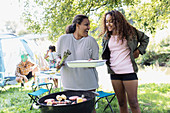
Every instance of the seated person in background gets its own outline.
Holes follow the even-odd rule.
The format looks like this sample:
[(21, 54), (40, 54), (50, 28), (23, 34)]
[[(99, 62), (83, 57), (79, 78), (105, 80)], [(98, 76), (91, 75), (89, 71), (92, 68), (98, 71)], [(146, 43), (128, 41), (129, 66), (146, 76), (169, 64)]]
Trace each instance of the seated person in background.
[[(24, 87), (24, 82), (26, 83), (28, 82), (28, 80), (34, 76), (34, 83), (35, 81), (35, 72), (39, 70), (38, 69), (37, 66), (29, 61), (28, 60), (28, 55), (27, 54), (23, 54), (22, 56), (21, 54), (21, 61), (17, 66), (15, 74), (16, 76), (16, 80), (19, 84), (20, 82), (22, 87), (23, 85)], [(23, 79), (24, 81), (23, 83)]]
[[(56, 68), (56, 63), (57, 53), (54, 51), (56, 51), (55, 46), (50, 45), (49, 47), (49, 51), (48, 49), (47, 52), (44, 58), (47, 59), (48, 57), (49, 61), (49, 64), (50, 68)], [(59, 87), (58, 86), (58, 79), (56, 79), (54, 78), (53, 80), (55, 88)]]

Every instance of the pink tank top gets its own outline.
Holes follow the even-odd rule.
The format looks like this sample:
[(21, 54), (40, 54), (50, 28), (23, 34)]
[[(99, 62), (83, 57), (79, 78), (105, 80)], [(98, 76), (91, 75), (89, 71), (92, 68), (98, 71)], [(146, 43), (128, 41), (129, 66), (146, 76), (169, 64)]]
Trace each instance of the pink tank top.
[(122, 40), (119, 40), (119, 42), (117, 42), (118, 37), (116, 36), (113, 37), (112, 35), (109, 41), (108, 46), (111, 52), (110, 57), (110, 63), (111, 63), (110, 65), (112, 70), (117, 74), (123, 74), (130, 73), (134, 73), (133, 67), (131, 62), (130, 55), (130, 50), (127, 44), (127, 40), (125, 39), (124, 39), (122, 44)]

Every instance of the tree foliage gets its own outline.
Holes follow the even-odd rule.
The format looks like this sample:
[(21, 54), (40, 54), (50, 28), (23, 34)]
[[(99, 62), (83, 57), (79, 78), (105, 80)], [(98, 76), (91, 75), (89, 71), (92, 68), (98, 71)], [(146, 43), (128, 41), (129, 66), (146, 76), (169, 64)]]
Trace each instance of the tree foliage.
[(16, 33), (17, 27), (17, 23), (13, 21), (6, 21), (5, 26), (7, 32)]
[(150, 0), (150, 2), (144, 3), (143, 3), (139, 0), (24, 0), (24, 11), (23, 16), (27, 25), (29, 26), (28, 29), (36, 33), (40, 33), (45, 32), (49, 33), (50, 37), (49, 38), (54, 41), (58, 38), (57, 37), (65, 33), (65, 29), (67, 25), (71, 24), (74, 16), (78, 14), (84, 14), (90, 17), (91, 23), (91, 31), (96, 31), (100, 24), (100, 20), (103, 14), (108, 11), (116, 9), (124, 9), (124, 6), (128, 6), (125, 10), (121, 10), (119, 11), (124, 11), (125, 14), (128, 19), (132, 21), (135, 26), (136, 27), (143, 30), (148, 31), (152, 33), (158, 28), (164, 28), (169, 18), (169, 1), (167, 0)]
[[(90, 16), (94, 16), (94, 18), (90, 18), (91, 20), (97, 22), (105, 11), (112, 10), (117, 7), (121, 7), (123, 5), (133, 4), (132, 0), (85, 0), (36, 0), (32, 1), (26, 0), (24, 2), (24, 11), (23, 16), (27, 25), (30, 26), (27, 28), (36, 33), (48, 32), (50, 35), (50, 39), (52, 40), (56, 39), (56, 37), (64, 33), (65, 33), (65, 29), (67, 25), (71, 24), (72, 21), (74, 16), (78, 14), (84, 14)], [(93, 31), (96, 27), (98, 27), (98, 22), (97, 24), (93, 24), (92, 22), (91, 27)]]
[(161, 30), (165, 28), (170, 18), (170, 6), (169, 8), (170, 1), (168, 0), (149, 0), (142, 3), (142, 0), (138, 0), (134, 3), (135, 5), (128, 7), (126, 11), (126, 15), (129, 20), (133, 20), (133, 24), (138, 28), (142, 29), (144, 31), (148, 31), (152, 34), (154, 34), (157, 29)]

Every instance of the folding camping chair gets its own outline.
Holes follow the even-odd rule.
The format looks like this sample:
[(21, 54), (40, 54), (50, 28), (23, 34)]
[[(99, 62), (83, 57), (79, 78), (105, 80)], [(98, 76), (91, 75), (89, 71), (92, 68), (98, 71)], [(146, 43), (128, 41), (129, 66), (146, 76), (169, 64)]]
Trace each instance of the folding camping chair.
[[(100, 94), (96, 97), (98, 98), (95, 103), (96, 105), (97, 103), (100, 99), (105, 98), (107, 100), (107, 104), (104, 109), (103, 112), (107, 109), (108, 105), (110, 108), (112, 113), (114, 113), (112, 108), (111, 105), (112, 100), (114, 99), (116, 95), (114, 94), (116, 93), (109, 93), (101, 91), (97, 91), (98, 94)], [(111, 96), (113, 97), (109, 100), (108, 97)]]
[[(46, 86), (47, 89), (51, 92), (51, 91), (53, 84), (51, 83), (47, 83), (43, 82), (45, 83), (40, 83), (39, 82), (38, 87), (45, 86)], [(33, 84), (32, 82), (32, 86), (31, 86), (33, 91), (36, 91), (37, 87), (34, 82)]]
[[(38, 100), (40, 95), (44, 94), (46, 92), (50, 92), (47, 94), (50, 94), (53, 84), (51, 83), (44, 83), (46, 82), (42, 83), (38, 83), (38, 85), (37, 85), (33, 82), (31, 87), (32, 87), (33, 92), (32, 93), (28, 93), (28, 94), (30, 97), (31, 98), (30, 103), (32, 102), (32, 104), (30, 108), (31, 111), (32, 108), (34, 103), (38, 104), (37, 101)], [(43, 87), (41, 86), (46, 86), (47, 89), (42, 88), (39, 87)], [(37, 87), (40, 88), (40, 89), (37, 90)]]
[(4, 72), (0, 72), (0, 88), (1, 86), (4, 90), (5, 89), (6, 92), (5, 86), (7, 84), (5, 83), (11, 79), (9, 78), (5, 79), (4, 76)]
[[(31, 98), (30, 103), (32, 102), (32, 104), (30, 108), (31, 111), (33, 106), (34, 103), (38, 104), (37, 100), (38, 100), (40, 95), (44, 94), (45, 92), (49, 92), (50, 95), (50, 91), (47, 89), (42, 89), (42, 88), (38, 90), (31, 93), (28, 93), (28, 94), (30, 97)], [(32, 101), (33, 99), (33, 103)]]

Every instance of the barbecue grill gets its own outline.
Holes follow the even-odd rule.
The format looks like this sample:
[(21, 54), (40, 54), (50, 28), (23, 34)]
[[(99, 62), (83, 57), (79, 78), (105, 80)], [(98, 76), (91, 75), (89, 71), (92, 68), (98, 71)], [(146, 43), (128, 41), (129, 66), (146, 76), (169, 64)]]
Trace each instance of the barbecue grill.
[[(41, 113), (92, 113), (92, 112), (94, 108), (95, 102), (95, 98), (96, 94), (90, 91), (62, 91), (64, 92), (59, 92), (50, 94), (43, 97), (38, 100), (38, 103), (40, 106)], [(56, 97), (57, 95), (61, 95), (63, 94), (67, 97), (67, 101), (69, 97), (73, 96), (77, 96), (82, 97), (80, 96), (84, 95), (84, 97), (88, 100), (80, 103), (71, 104), (61, 105), (47, 105), (47, 103), (43, 102), (47, 99), (55, 99), (56, 101)]]

